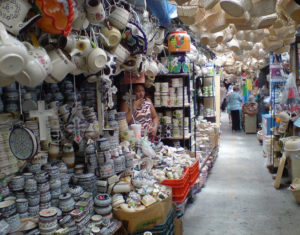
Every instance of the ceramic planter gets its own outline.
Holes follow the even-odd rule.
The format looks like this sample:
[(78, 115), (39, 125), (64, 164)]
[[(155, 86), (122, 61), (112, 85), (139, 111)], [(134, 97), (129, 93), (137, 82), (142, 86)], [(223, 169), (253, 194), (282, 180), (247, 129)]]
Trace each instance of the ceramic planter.
[(69, 193), (65, 193), (67, 194), (60, 195), (59, 200), (60, 200), (59, 203), (59, 208), (64, 212), (68, 212), (73, 210), (75, 205), (75, 202), (71, 194)]
[(189, 52), (190, 52), (190, 37), (187, 33), (186, 31), (175, 31), (171, 33), (168, 38), (168, 50), (170, 53)]
[(110, 214), (112, 210), (112, 206), (110, 205), (109, 205), (105, 207), (95, 207), (94, 209), (97, 214), (100, 215), (104, 216), (109, 214), (109, 212)]
[(190, 71), (190, 61), (188, 57), (186, 56), (169, 56), (169, 64), (168, 68), (170, 73), (189, 73)]

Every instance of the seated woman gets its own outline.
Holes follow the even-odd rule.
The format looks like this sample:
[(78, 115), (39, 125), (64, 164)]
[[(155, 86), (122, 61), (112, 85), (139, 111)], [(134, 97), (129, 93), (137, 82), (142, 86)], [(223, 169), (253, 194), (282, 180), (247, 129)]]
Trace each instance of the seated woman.
[(136, 97), (134, 102), (133, 105), (133, 110), (130, 110), (130, 108), (128, 104), (124, 101), (121, 106), (121, 110), (122, 112), (126, 112), (126, 119), (129, 125), (134, 123), (138, 123), (142, 125), (142, 137), (147, 127), (147, 134), (150, 139), (151, 139), (156, 136), (158, 124), (158, 116), (151, 100), (145, 97), (145, 89), (144, 84), (135, 84), (133, 88), (133, 91)]

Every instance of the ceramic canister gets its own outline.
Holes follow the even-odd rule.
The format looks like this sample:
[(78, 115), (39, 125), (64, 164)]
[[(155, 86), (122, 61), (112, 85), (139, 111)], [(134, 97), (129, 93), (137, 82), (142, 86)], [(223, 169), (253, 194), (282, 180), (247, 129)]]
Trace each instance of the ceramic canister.
[(166, 107), (168, 106), (169, 100), (169, 96), (167, 95), (161, 95), (160, 98), (161, 98), (160, 101), (160, 105)]
[(42, 231), (46, 231), (56, 229), (57, 225), (57, 211), (53, 208), (47, 208), (49, 209), (44, 209), (39, 212), (39, 229)]
[(17, 212), (21, 214), (27, 212), (28, 208), (28, 200), (24, 198), (25, 199), (18, 199), (16, 200), (16, 204)]
[(37, 183), (35, 179), (27, 179), (25, 182), (25, 192), (29, 193), (36, 192), (37, 190)]
[(11, 189), (14, 191), (20, 191), (24, 189), (25, 181), (25, 180), (24, 176), (14, 176), (11, 181), (10, 184)]
[(71, 143), (66, 143), (65, 145), (64, 143), (63, 150), (62, 159), (66, 165), (67, 165), (69, 169), (70, 168), (74, 167), (75, 161), (75, 155), (73, 147)]
[(73, 210), (75, 205), (75, 202), (71, 194), (69, 193), (65, 193), (67, 194), (63, 194), (59, 196), (59, 208), (64, 212), (69, 212)]
[(29, 206), (32, 207), (38, 205), (39, 205), (40, 201), (40, 196), (39, 192), (35, 192), (31, 193), (27, 193), (27, 197)]
[(167, 82), (163, 82), (165, 83), (160, 83), (160, 91), (163, 92), (168, 92), (169, 88), (169, 83)]

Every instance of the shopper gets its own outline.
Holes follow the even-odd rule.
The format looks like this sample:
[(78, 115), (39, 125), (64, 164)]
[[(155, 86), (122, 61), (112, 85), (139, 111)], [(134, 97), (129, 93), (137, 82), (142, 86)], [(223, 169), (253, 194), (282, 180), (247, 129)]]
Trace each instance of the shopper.
[(130, 108), (126, 102), (123, 102), (121, 107), (121, 111), (126, 113), (126, 119), (128, 123), (129, 124), (138, 123), (142, 125), (142, 136), (143, 136), (146, 129), (147, 129), (147, 134), (150, 139), (151, 139), (156, 136), (158, 124), (158, 116), (155, 109), (153, 104), (150, 99), (145, 97), (145, 89), (144, 84), (135, 84), (133, 88), (133, 91), (136, 97), (135, 100), (133, 104), (133, 113), (130, 109)]
[(232, 93), (228, 95), (228, 103), (230, 108), (232, 121), (232, 131), (240, 131), (241, 129), (240, 117), (241, 113), (240, 114), (242, 100), (241, 96), (239, 92), (239, 88), (236, 86), (235, 86)]

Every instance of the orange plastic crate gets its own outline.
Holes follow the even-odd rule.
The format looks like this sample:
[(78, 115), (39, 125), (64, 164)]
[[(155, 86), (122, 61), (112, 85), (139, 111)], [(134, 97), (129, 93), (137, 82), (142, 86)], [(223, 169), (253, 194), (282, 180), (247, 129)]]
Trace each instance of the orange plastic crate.
[(190, 186), (194, 185), (199, 175), (199, 157), (197, 157), (197, 158), (193, 165), (189, 167), (189, 180)]
[(182, 193), (179, 195), (180, 194), (176, 195), (173, 194), (173, 201), (175, 201), (177, 203), (182, 203), (187, 197), (189, 193), (190, 189), (190, 185), (188, 184), (182, 189)]
[(183, 177), (180, 179), (168, 179), (164, 180), (161, 182), (159, 183), (168, 186), (172, 188), (173, 201), (177, 201), (176, 202), (181, 200), (185, 197), (186, 199), (186, 196), (188, 193), (190, 185), (190, 181), (189, 180), (190, 176), (189, 172), (189, 168), (186, 168)]

